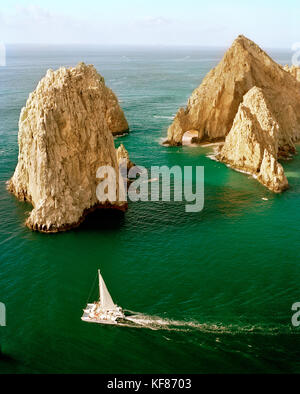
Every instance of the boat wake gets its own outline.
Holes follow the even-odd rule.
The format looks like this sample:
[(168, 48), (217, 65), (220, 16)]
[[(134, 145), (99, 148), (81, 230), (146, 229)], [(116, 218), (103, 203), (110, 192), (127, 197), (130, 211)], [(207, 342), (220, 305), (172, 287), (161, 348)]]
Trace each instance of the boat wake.
[(201, 323), (197, 321), (183, 321), (147, 315), (129, 310), (124, 310), (116, 305), (114, 303), (99, 270), (98, 271), (99, 289), (99, 301), (87, 305), (81, 320), (90, 323), (94, 323), (124, 327), (141, 328), (159, 331), (157, 330), (184, 332), (197, 332), (216, 335), (239, 335), (252, 334), (269, 335), (300, 334), (300, 332), (294, 330), (290, 325), (276, 327), (264, 324), (256, 325), (246, 325), (242, 323), (234, 324), (210, 323)]
[(277, 335), (289, 334), (298, 335), (289, 325), (276, 327), (262, 324), (260, 325), (244, 325), (238, 324), (226, 325), (219, 323), (201, 323), (194, 321), (181, 321), (146, 315), (128, 310), (124, 312), (133, 314), (125, 318), (128, 323), (124, 322), (120, 323), (117, 325), (128, 327), (152, 329), (156, 331), (161, 330), (183, 332), (198, 331), (203, 333), (212, 334), (217, 334), (240, 335), (244, 334)]

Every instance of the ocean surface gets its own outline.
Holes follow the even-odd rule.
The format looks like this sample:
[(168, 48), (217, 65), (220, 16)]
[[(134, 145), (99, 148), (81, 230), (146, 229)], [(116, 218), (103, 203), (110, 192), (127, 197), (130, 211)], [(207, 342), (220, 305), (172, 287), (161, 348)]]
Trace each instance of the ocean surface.
[[(171, 48), (46, 47), (8, 46), (7, 67), (0, 67), (0, 301), (6, 304), (8, 326), (0, 328), (0, 372), (35, 373), (263, 373), (300, 372), (300, 329), (291, 327), (292, 304), (300, 301), (300, 157), (283, 163), (291, 188), (283, 195), (274, 195), (254, 180), (208, 158), (211, 148), (195, 147), (165, 147), (160, 144), (178, 108), (185, 105), (189, 96), (210, 69), (218, 63), (225, 49)], [(130, 125), (131, 133), (116, 140), (116, 146), (123, 142), (135, 163), (148, 168), (153, 165), (205, 166), (205, 204), (202, 213), (185, 213), (185, 202), (130, 203), (128, 212), (124, 216), (99, 212), (93, 215), (78, 229), (57, 235), (46, 235), (32, 232), (23, 225), (31, 205), (19, 202), (5, 189), (5, 183), (12, 175), (17, 162), (18, 150), (17, 138), (19, 114), (28, 97), (48, 68), (76, 65), (80, 60), (93, 64), (118, 96)], [(144, 328), (113, 327), (88, 324), (81, 321), (82, 309), (87, 302), (97, 300), (97, 288), (92, 288), (99, 267), (115, 301), (125, 309), (141, 313)], [(290, 63), (292, 53), (273, 49), (270, 54), (281, 64)]]

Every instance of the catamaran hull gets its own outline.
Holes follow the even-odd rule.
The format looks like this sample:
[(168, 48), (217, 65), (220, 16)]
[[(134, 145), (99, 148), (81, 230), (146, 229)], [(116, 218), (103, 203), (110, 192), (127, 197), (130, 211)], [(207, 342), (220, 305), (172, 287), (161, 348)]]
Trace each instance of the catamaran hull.
[(118, 322), (108, 321), (92, 319), (81, 318), (82, 321), (89, 323), (101, 324), (110, 325), (118, 325)]
[(87, 318), (82, 317), (81, 320), (85, 322), (90, 323), (106, 325), (118, 326), (125, 325), (135, 326), (135, 325), (132, 321), (125, 319), (127, 318), (122, 319), (118, 319), (116, 322), (104, 320), (99, 320), (95, 319)]

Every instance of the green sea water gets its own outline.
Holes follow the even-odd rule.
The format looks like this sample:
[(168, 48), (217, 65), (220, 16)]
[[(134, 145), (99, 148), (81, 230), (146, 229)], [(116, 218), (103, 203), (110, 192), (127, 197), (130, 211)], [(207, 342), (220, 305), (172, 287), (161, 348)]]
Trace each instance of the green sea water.
[[(292, 187), (283, 195), (274, 195), (254, 180), (208, 158), (211, 148), (191, 147), (168, 148), (160, 144), (177, 109), (185, 104), (193, 89), (198, 86), (205, 75), (222, 57), (224, 49), (176, 48), (34, 47), (8, 46), (7, 67), (0, 67), (0, 300), (6, 304), (8, 326), (0, 328), (0, 372), (72, 373), (207, 373), (300, 372), (300, 330), (291, 326), (292, 304), (300, 300), (300, 156), (283, 164)], [(185, 213), (185, 202), (130, 203), (128, 212), (124, 215), (99, 212), (89, 217), (80, 228), (63, 234), (48, 235), (31, 232), (23, 225), (31, 205), (19, 202), (5, 190), (5, 183), (12, 175), (17, 162), (18, 149), (17, 138), (19, 112), (47, 69), (74, 65), (79, 61), (91, 62), (105, 78), (107, 84), (117, 93), (130, 125), (131, 133), (116, 140), (116, 146), (123, 142), (134, 162), (148, 168), (153, 165), (205, 166), (205, 203), (203, 212), (190, 214)], [(99, 266), (116, 303), (127, 309), (142, 313), (147, 324), (145, 328), (110, 327), (83, 323), (80, 319), (87, 300), (94, 301), (98, 291), (90, 291)], [(276, 60), (283, 64), (289, 63), (291, 54), (280, 50), (270, 52)]]

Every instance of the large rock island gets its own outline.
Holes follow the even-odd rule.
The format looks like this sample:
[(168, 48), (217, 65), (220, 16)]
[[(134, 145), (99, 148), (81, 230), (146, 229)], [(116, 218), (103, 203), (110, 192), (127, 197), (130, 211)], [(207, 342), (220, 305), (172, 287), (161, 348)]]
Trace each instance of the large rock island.
[(96, 175), (99, 166), (110, 165), (118, 172), (118, 162), (112, 134), (129, 127), (116, 97), (110, 89), (106, 87), (103, 77), (99, 75), (94, 67), (80, 63), (74, 68), (61, 68), (56, 71), (49, 70), (46, 75), (39, 83), (36, 89), (30, 96), (20, 115), (18, 140), (19, 144), (19, 157), (15, 172), (8, 184), (8, 189), (21, 200), (31, 202), (34, 208), (25, 223), (32, 229), (44, 232), (55, 232), (67, 230), (80, 224), (88, 213), (97, 208), (108, 208), (126, 210), (127, 203), (120, 201), (98, 201), (96, 194), (97, 182)]
[(168, 131), (167, 143), (171, 145), (181, 145), (186, 137), (192, 133), (194, 141), (201, 142), (226, 141), (223, 149), (218, 153), (217, 158), (222, 161), (239, 170), (251, 173), (263, 184), (275, 193), (287, 189), (288, 185), (282, 166), (276, 161), (281, 157), (286, 157), (296, 152), (294, 143), (300, 139), (300, 83), (298, 79), (298, 70), (283, 67), (275, 62), (260, 48), (252, 41), (243, 36), (238, 36), (217, 67), (210, 71), (201, 84), (193, 93), (188, 102), (186, 109), (180, 109)]

